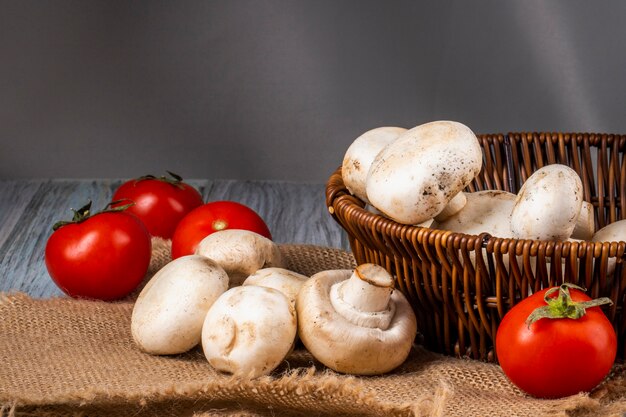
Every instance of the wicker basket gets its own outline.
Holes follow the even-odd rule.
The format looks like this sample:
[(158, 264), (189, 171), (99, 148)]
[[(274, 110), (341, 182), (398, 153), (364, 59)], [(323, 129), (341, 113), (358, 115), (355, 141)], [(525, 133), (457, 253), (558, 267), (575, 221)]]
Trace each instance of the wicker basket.
[[(565, 242), (507, 239), (483, 234), (478, 236), (400, 224), (365, 210), (363, 202), (347, 192), (339, 168), (329, 179), (326, 189), (326, 203), (335, 220), (347, 231), (353, 253), (358, 263), (372, 262), (383, 266), (395, 276), (397, 288), (405, 294), (413, 306), (424, 345), (430, 349), (446, 354), (496, 362), (494, 343), (497, 327), (506, 312), (517, 302), (538, 290), (567, 281), (585, 287), (593, 298), (607, 296), (614, 304), (603, 309), (613, 324), (618, 336), (618, 357), (625, 357), (626, 316), (623, 311), (626, 289), (626, 270), (622, 262), (626, 249), (626, 242)], [(626, 145), (626, 135), (545, 133), (479, 134), (484, 156), (483, 169), (466, 191), (494, 189), (516, 193), (527, 178), (536, 170), (545, 165), (558, 163), (570, 166), (580, 175), (584, 189), (584, 199), (594, 205), (596, 230), (614, 221), (626, 218), (626, 161), (623, 156)], [(617, 260), (613, 276), (607, 276), (607, 265), (610, 259)]]

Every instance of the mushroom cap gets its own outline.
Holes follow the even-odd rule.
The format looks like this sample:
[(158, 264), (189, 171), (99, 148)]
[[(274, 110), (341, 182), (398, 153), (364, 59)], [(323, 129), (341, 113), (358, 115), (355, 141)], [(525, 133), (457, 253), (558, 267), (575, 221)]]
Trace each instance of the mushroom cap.
[(296, 305), (298, 316), (298, 329), (301, 340), (314, 357), (328, 367), (338, 372), (365, 375), (381, 374), (392, 370), (404, 362), (409, 353), (417, 331), (416, 318), (406, 298), (398, 290), (391, 293), (391, 300), (395, 305), (395, 314), (386, 330), (375, 328), (357, 326), (346, 319), (333, 308), (330, 298), (331, 287), (335, 284), (350, 278), (353, 272), (349, 270), (330, 270), (313, 275), (303, 286), (298, 295)]
[[(615, 242), (626, 241), (626, 220), (620, 220), (615, 222), (611, 223), (600, 229), (594, 234), (591, 240), (593, 242)], [(613, 274), (616, 264), (615, 258), (609, 258), (607, 266), (607, 274), (609, 275)]]
[(368, 131), (361, 135), (350, 145), (345, 154), (342, 164), (342, 178), (347, 189), (353, 194), (365, 202), (368, 202), (365, 186), (368, 172), (373, 161), (377, 154), (385, 147), (408, 129), (397, 127), (380, 127)]
[(297, 331), (296, 312), (286, 296), (279, 291), (271, 288), (250, 285), (231, 288), (216, 301), (207, 313), (202, 330), (202, 344), (205, 355), (211, 366), (220, 371), (227, 372), (239, 377), (255, 378), (262, 375), (268, 374), (280, 364), (293, 347)]
[(243, 282), (242, 286), (253, 285), (271, 288), (278, 290), (286, 296), (295, 307), (296, 296), (304, 283), (310, 277), (282, 268), (273, 267), (260, 269), (250, 276)]
[(433, 227), (435, 228), (474, 235), (478, 235), (482, 233), (488, 233), (493, 236), (503, 238), (509, 238), (513, 237), (510, 225), (510, 215), (516, 200), (516, 195), (505, 191), (497, 190), (485, 190), (471, 193), (464, 193), (467, 200), (466, 205), (458, 212), (441, 222), (437, 222)]
[(227, 229), (210, 234), (200, 242), (196, 250), (196, 254), (204, 256), (214, 260), (226, 271), (230, 279), (230, 286), (240, 285), (246, 277), (258, 270), (267, 267), (279, 267), (283, 266), (281, 253), (277, 245), (272, 241), (252, 231), (233, 229)]
[(553, 164), (542, 167), (534, 173), (526, 180), (518, 193), (511, 215), (511, 227), (514, 237), (521, 239), (554, 240), (562, 241), (568, 239), (572, 234), (581, 211), (583, 199), (583, 187), (579, 176), (572, 168), (559, 164)]
[(592, 240), (594, 242), (613, 242), (626, 241), (626, 220), (620, 220), (609, 224), (604, 227), (600, 229), (593, 235)]
[(197, 255), (189, 255), (173, 260), (156, 273), (140, 293), (134, 305), (131, 320), (131, 331), (133, 339), (142, 350), (154, 354), (175, 354), (184, 352), (194, 347), (200, 342), (203, 324), (206, 313), (214, 302), (228, 287), (228, 277), (225, 271), (213, 260)]
[(399, 223), (408, 224), (417, 224), (434, 217), (442, 211), (449, 201), (471, 182), (480, 171), (483, 157), (481, 147), (475, 134), (466, 126), (458, 122), (446, 121), (437, 121), (418, 126), (409, 130), (383, 149), (376, 157), (369, 171), (366, 183), (367, 196), (372, 205)]

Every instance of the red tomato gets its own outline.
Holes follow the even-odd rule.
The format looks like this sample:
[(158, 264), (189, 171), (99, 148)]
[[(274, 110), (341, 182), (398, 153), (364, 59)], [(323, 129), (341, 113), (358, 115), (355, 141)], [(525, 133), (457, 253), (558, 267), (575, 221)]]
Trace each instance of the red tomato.
[(172, 259), (194, 253), (200, 241), (207, 236), (217, 231), (227, 229), (242, 229), (255, 232), (267, 238), (272, 239), (269, 229), (261, 217), (254, 211), (245, 205), (232, 201), (216, 201), (204, 205), (193, 210), (180, 222), (172, 238)]
[[(496, 339), (496, 353), (502, 369), (508, 378), (521, 389), (534, 396), (542, 398), (557, 398), (576, 394), (583, 391), (590, 391), (603, 380), (610, 370), (614, 362), (617, 349), (617, 340), (615, 332), (611, 324), (599, 307), (586, 308), (586, 314), (577, 319), (565, 318), (552, 319), (542, 318), (528, 326), (525, 321), (535, 309), (547, 305), (543, 298), (548, 289), (545, 289), (523, 300), (512, 308), (504, 317), (498, 329)], [(571, 288), (570, 293), (573, 301), (578, 302), (591, 300), (585, 293)]]
[(169, 173), (173, 178), (147, 176), (125, 182), (114, 193), (112, 200), (121, 202), (113, 207), (124, 204), (126, 200), (134, 201), (134, 205), (128, 208), (128, 212), (135, 214), (144, 224), (151, 235), (167, 239), (171, 238), (179, 221), (193, 209), (202, 205), (203, 201), (202, 197), (196, 189), (183, 182), (181, 177), (175, 174)]
[(133, 291), (141, 282), (148, 269), (151, 253), (151, 238), (144, 225), (133, 215), (120, 211), (109, 210), (89, 216), (89, 205), (82, 208), (87, 210), (81, 214), (77, 211), (73, 222), (61, 222), (60, 228), (55, 224), (55, 230), (48, 240), (45, 251), (45, 261), (49, 274), (58, 287), (71, 297), (110, 300), (123, 297)]

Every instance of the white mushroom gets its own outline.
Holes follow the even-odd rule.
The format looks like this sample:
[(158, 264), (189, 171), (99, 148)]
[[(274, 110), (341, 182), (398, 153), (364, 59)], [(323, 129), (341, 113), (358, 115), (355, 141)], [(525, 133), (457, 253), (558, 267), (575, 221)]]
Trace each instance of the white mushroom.
[[(626, 220), (620, 220), (615, 222), (611, 223), (597, 231), (593, 236), (591, 240), (593, 242), (615, 242), (626, 241)], [(607, 274), (610, 275), (614, 272), (616, 264), (615, 258), (609, 258), (607, 268)]]
[(214, 260), (226, 271), (230, 279), (230, 286), (240, 285), (245, 278), (259, 269), (267, 267), (283, 267), (283, 262), (279, 248), (274, 242), (258, 234), (247, 230), (228, 229), (210, 234), (200, 242), (196, 250), (196, 254), (204, 256)]
[(351, 193), (367, 203), (367, 198), (365, 185), (368, 172), (373, 161), (377, 154), (386, 146), (408, 129), (397, 127), (380, 127), (368, 131), (357, 138), (349, 147), (344, 156), (342, 164), (342, 178), (346, 187)]
[(242, 286), (253, 285), (271, 288), (278, 290), (284, 294), (290, 301), (294, 307), (297, 295), (302, 286), (310, 277), (282, 268), (277, 268), (264, 268), (257, 271), (251, 275), (243, 282)]
[(381, 267), (373, 264), (364, 264), (357, 267), (355, 271), (345, 270), (325, 271), (314, 275), (303, 285), (296, 302), (299, 326), (299, 335), (303, 343), (313, 356), (329, 368), (339, 372), (363, 375), (381, 374), (390, 371), (403, 363), (409, 353), (416, 334), (416, 318), (406, 298), (398, 291), (393, 291), (393, 279), (389, 273)]
[[(467, 198), (467, 204), (460, 212), (443, 222), (434, 224), (435, 228), (473, 235), (478, 235), (482, 233), (489, 233), (492, 237), (505, 238), (514, 238), (510, 223), (510, 214), (517, 198), (515, 194), (499, 190), (486, 190), (466, 194)], [(509, 266), (509, 254), (503, 254), (503, 263), (508, 272)], [(471, 262), (475, 264), (475, 252), (471, 251), (469, 257)], [(523, 256), (517, 256), (518, 265), (523, 268)], [(483, 252), (483, 260), (487, 265), (487, 256)], [(534, 276), (535, 265), (531, 262), (531, 269)], [(571, 238), (566, 240), (573, 242), (577, 240)], [(547, 257), (546, 261), (550, 263), (551, 259)]]
[(482, 233), (488, 233), (493, 236), (503, 238), (509, 238), (513, 237), (510, 225), (510, 215), (516, 199), (516, 195), (505, 191), (497, 190), (487, 190), (470, 193), (465, 193), (467, 202), (463, 209), (448, 218), (444, 221), (433, 224), (434, 228), (473, 235), (478, 235)]
[(207, 312), (213, 303), (228, 287), (228, 277), (225, 271), (213, 261), (207, 258), (195, 255), (190, 255), (179, 258), (167, 264), (157, 272), (140, 293), (134, 306), (131, 319), (131, 331), (133, 339), (142, 350), (154, 354), (175, 354), (184, 352), (192, 348), (200, 342), (203, 323)]
[(580, 212), (578, 217), (573, 231), (571, 237), (575, 239), (585, 240), (588, 241), (592, 239), (595, 230), (594, 211), (594, 206), (590, 203), (583, 200)]
[(583, 199), (583, 191), (581, 179), (574, 170), (564, 165), (558, 164), (546, 165), (534, 173), (526, 180), (519, 192), (511, 214), (511, 229), (515, 238), (522, 239), (551, 240), (565, 240), (571, 237), (581, 210)]
[(278, 366), (292, 349), (297, 331), (296, 311), (285, 295), (275, 289), (251, 285), (231, 288), (220, 297), (213, 305), (206, 316), (202, 331), (202, 344), (205, 355), (211, 366), (220, 371), (227, 372), (239, 377), (255, 378), (269, 373)]
[(609, 224), (597, 231), (593, 236), (591, 240), (594, 242), (613, 242), (626, 241), (626, 220), (620, 220)]
[(449, 121), (437, 121), (418, 126), (407, 131), (377, 155), (369, 171), (366, 183), (367, 197), (374, 206), (396, 221), (405, 224), (417, 224), (434, 217), (442, 211), (449, 201), (471, 182), (480, 171), (483, 157), (482, 150), (475, 134), (466, 126), (460, 123)]

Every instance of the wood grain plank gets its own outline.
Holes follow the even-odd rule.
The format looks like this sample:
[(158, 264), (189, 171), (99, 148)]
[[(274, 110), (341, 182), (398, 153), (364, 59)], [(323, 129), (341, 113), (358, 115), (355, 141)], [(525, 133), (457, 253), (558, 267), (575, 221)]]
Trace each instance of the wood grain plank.
[(0, 181), (0, 217), (0, 248), (5, 243), (14, 227), (20, 220), (26, 207), (34, 195), (41, 186), (43, 181), (39, 180), (25, 181), (6, 181)]

